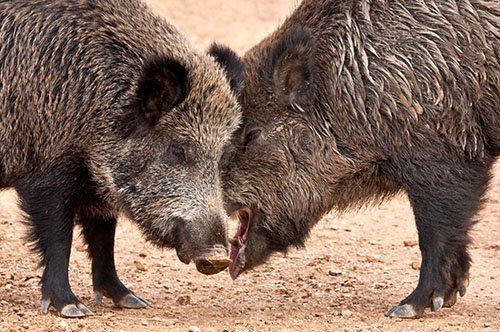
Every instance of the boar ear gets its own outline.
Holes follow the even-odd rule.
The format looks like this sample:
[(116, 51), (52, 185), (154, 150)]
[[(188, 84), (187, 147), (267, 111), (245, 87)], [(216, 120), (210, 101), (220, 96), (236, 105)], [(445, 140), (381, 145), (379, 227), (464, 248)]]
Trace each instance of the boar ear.
[(239, 96), (243, 88), (244, 84), (244, 67), (243, 63), (238, 55), (232, 50), (230, 48), (220, 44), (214, 43), (208, 48), (208, 54), (215, 58), (216, 62), (220, 64), (224, 70), (227, 78), (228, 78), (232, 90), (236, 96)]
[(293, 105), (305, 106), (311, 103), (314, 96), (315, 46), (314, 39), (311, 33), (307, 29), (297, 28), (284, 33), (274, 45), (271, 51), (269, 59), (270, 70), (267, 71), (272, 75), (271, 79), (275, 89), (275, 92), (283, 102)]
[(178, 61), (171, 58), (155, 58), (145, 63), (138, 85), (137, 96), (139, 103), (140, 110), (149, 124), (155, 125), (162, 115), (181, 103), (186, 98), (189, 89), (187, 68)]

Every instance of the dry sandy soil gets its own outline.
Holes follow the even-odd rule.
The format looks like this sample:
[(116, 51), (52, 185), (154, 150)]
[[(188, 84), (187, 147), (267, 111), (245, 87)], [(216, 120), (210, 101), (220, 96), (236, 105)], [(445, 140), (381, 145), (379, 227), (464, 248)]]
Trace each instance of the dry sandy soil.
[[(402, 196), (379, 206), (339, 216), (328, 215), (315, 228), (305, 250), (290, 252), (287, 257), (275, 256), (268, 264), (242, 276), (234, 283), (226, 273), (207, 277), (197, 273), (193, 265), (183, 265), (172, 251), (160, 250), (145, 242), (135, 226), (125, 219), (121, 221), (118, 229), (116, 255), (118, 271), (123, 281), (140, 295), (150, 301), (151, 307), (143, 310), (116, 310), (109, 301), (98, 307), (93, 301), (89, 262), (86, 257), (84, 246), (76, 234), (72, 253), (70, 273), (73, 290), (96, 315), (82, 319), (63, 319), (52, 312), (44, 316), (40, 314), (39, 285), (41, 271), (36, 269), (37, 257), (29, 252), (28, 245), (23, 239), (24, 229), (17, 212), (15, 194), (11, 191), (0, 193), (0, 331), (190, 331), (346, 331), (500, 331), (500, 236), (498, 232), (500, 216), (500, 163), (496, 163), (494, 180), (488, 193), (489, 200), (479, 217), (481, 221), (474, 229), (474, 243), (471, 249), (474, 262), (471, 272), (471, 284), (467, 294), (452, 308), (436, 313), (427, 312), (423, 318), (415, 320), (392, 319), (384, 317), (385, 311), (408, 294), (417, 283), (419, 255), (413, 218), (407, 199)], [(150, 0), (152, 7), (180, 28), (199, 48), (206, 48), (212, 40), (223, 41), (242, 53), (276, 27), (295, 6), (295, 1), (280, 0), (228, 1), (219, 0), (159, 1)]]

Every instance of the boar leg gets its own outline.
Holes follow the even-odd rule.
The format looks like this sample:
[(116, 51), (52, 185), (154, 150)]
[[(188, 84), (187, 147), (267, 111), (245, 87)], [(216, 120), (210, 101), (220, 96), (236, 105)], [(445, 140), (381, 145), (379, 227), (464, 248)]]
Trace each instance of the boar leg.
[(419, 244), (422, 256), (419, 281), (415, 290), (406, 298), (397, 305), (388, 311), (387, 315), (392, 317), (411, 318), (418, 317), (422, 315), (426, 307), (430, 307), (432, 311), (438, 311), (444, 306), (453, 306), (457, 299), (457, 292), (463, 297), (468, 284), (469, 270), (471, 260), (467, 250), (470, 239), (468, 233), (473, 223), (473, 217), (478, 210), (489, 179), (490, 161), (472, 161), (461, 164), (450, 165), (445, 161), (435, 165), (428, 163), (411, 170), (411, 183), (406, 183), (405, 187), (412, 206), (418, 231)]
[(84, 237), (88, 245), (88, 251), (92, 261), (93, 288), (96, 296), (96, 300), (99, 304), (104, 296), (111, 298), (116, 306), (126, 308), (144, 308), (149, 303), (132, 293), (119, 279), (116, 271), (114, 259), (114, 241), (116, 225), (117, 222), (115, 218), (99, 218), (87, 219), (80, 215), (80, 221), (82, 225)]
[(74, 222), (74, 208), (72, 202), (75, 195), (71, 190), (76, 187), (75, 183), (70, 183), (73, 176), (64, 177), (62, 169), (54, 169), (52, 173), (39, 176), (35, 174), (14, 184), (20, 199), (20, 206), (28, 218), (28, 224), (31, 228), (29, 238), (35, 250), (41, 254), (42, 260), (40, 264), (44, 269), (41, 281), (42, 299), (42, 312), (47, 313), (51, 304), (64, 317), (82, 317), (93, 313), (82, 304), (81, 304), (70, 288), (68, 272)]

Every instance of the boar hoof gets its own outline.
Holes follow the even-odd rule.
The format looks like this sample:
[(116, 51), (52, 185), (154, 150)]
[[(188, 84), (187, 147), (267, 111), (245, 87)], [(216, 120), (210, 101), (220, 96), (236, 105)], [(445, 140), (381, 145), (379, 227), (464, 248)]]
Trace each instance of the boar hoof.
[(60, 314), (62, 317), (71, 318), (75, 318), (93, 315), (92, 311), (91, 311), (86, 307), (82, 304), (68, 304), (61, 309)]
[(95, 291), (94, 293), (95, 297), (95, 301), (97, 305), (103, 304), (102, 303), (103, 297), (103, 293), (99, 291)]
[[(93, 315), (93, 312), (87, 308), (87, 307), (80, 303), (76, 304), (68, 304), (63, 307), (59, 313), (62, 317), (71, 318), (75, 318)], [(50, 299), (43, 299), (42, 302), (42, 306), (41, 310), (43, 314), (47, 314), (50, 307), (51, 303)]]
[(42, 314), (47, 314), (51, 303), (50, 300), (51, 299), (42, 299), (42, 306), (41, 308)]
[(413, 306), (409, 304), (405, 304), (403, 305), (399, 305), (395, 306), (389, 310), (386, 314), (386, 316), (390, 317), (403, 318), (416, 318), (419, 316)]
[(440, 296), (433, 298), (432, 303), (431, 311), (436, 312), (442, 309), (444, 302), (444, 298)]
[(116, 306), (122, 308), (129, 308), (136, 309), (143, 308), (147, 307), (149, 303), (145, 300), (133, 294), (129, 293), (129, 294), (125, 295), (122, 299), (115, 303)]

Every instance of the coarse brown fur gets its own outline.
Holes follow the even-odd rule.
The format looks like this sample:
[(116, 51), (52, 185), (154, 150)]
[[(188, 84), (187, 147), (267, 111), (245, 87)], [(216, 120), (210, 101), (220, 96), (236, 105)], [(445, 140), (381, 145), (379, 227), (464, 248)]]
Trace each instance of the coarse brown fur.
[[(149, 240), (161, 246), (176, 247), (180, 259), (187, 263), (193, 259), (202, 273), (213, 273), (204, 258), (211, 255), (226, 256), (226, 217), (223, 209), (219, 170), (219, 160), (231, 135), (240, 123), (240, 110), (230, 84), (231, 79), (240, 75), (217, 59), (194, 50), (186, 39), (172, 26), (153, 14), (142, 2), (134, 0), (38, 1), (1, 1), (0, 7), (0, 187), (14, 187), (19, 194), (21, 208), (26, 214), (34, 249), (41, 253), (44, 272), (42, 279), (42, 309), (45, 313), (50, 303), (65, 316), (85, 316), (88, 311), (71, 292), (67, 273), (74, 221), (81, 224), (92, 262), (94, 289), (98, 297), (109, 296), (120, 307), (142, 307), (147, 303), (133, 294), (118, 280), (113, 259), (113, 243), (117, 217), (121, 212), (136, 222)], [(230, 50), (221, 49), (234, 65), (237, 59)]]
[(388, 313), (392, 316), (405, 317), (420, 316), (428, 305), (435, 310), (455, 304), (457, 290), (463, 295), (467, 283), (470, 260), (467, 250), (470, 229), (488, 183), (491, 165), (500, 152), (500, 4), (494, 1), (373, 1), (305, 0), (279, 29), (244, 55), (245, 87), (242, 93), (243, 126), (235, 138), (233, 151), (227, 154), (223, 177), (225, 196), (229, 213), (239, 209), (241, 220), (249, 221), (248, 232), (241, 228), (233, 247), (233, 278), (245, 270), (262, 263), (275, 251), (286, 251), (289, 246), (302, 246), (309, 232), (323, 214), (332, 209), (340, 211), (388, 198), (402, 190), (407, 193), (414, 211), (423, 259), (419, 283), (414, 292)]

